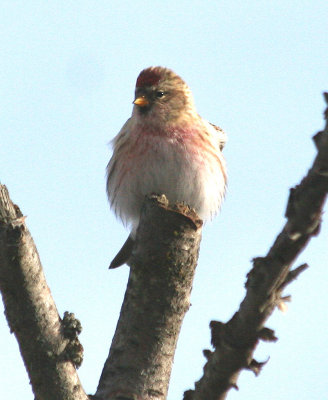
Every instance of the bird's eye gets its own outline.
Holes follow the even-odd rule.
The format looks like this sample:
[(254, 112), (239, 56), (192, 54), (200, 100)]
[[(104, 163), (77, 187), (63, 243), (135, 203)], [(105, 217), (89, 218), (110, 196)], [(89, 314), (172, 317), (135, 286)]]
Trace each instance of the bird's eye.
[(157, 90), (156, 95), (157, 98), (161, 98), (166, 94), (162, 91), (158, 91)]

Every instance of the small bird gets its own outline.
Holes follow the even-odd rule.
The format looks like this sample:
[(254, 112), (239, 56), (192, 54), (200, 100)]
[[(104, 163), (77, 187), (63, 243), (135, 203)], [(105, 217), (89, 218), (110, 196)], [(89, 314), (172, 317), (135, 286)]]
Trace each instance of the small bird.
[(170, 69), (158, 66), (144, 69), (139, 75), (136, 82), (135, 96), (132, 114), (113, 141), (113, 154), (107, 166), (107, 193), (111, 208), (124, 224), (130, 226), (131, 232), (125, 244), (111, 263), (109, 268), (115, 268), (125, 263), (131, 255), (144, 197), (153, 193), (166, 195), (170, 203), (183, 202), (189, 205), (205, 221), (211, 218), (219, 211), (225, 192), (227, 178), (225, 161), (221, 151), (226, 143), (226, 136), (223, 130), (205, 120), (197, 113), (191, 91), (185, 82)]

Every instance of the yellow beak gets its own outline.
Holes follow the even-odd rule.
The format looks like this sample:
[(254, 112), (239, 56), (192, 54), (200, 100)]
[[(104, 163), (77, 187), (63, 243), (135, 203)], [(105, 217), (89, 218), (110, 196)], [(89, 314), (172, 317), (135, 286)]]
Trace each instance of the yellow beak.
[(149, 103), (148, 99), (144, 96), (139, 96), (141, 97), (138, 97), (132, 102), (136, 105), (141, 107), (145, 107), (145, 106), (149, 105)]

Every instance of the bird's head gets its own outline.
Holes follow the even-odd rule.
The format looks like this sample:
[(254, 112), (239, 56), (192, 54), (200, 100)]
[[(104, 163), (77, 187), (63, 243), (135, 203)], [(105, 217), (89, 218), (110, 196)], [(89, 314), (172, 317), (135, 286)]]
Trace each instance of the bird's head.
[(173, 121), (181, 116), (186, 114), (194, 110), (194, 105), (192, 95), (190, 90), (186, 83), (177, 75), (172, 70), (162, 67), (150, 67), (141, 71), (138, 77), (136, 83), (134, 106), (134, 114), (137, 114), (140, 118), (147, 119), (155, 119), (158, 121)]

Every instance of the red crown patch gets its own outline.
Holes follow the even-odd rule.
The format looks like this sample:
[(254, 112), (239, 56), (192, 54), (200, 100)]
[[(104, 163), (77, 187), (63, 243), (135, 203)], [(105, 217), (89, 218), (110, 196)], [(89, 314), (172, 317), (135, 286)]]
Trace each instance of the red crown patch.
[(136, 87), (144, 87), (151, 86), (157, 84), (160, 80), (162, 76), (160, 71), (157, 70), (159, 69), (152, 69), (148, 68), (148, 69), (143, 70), (139, 75), (136, 82)]

